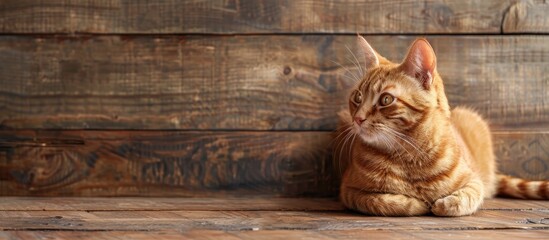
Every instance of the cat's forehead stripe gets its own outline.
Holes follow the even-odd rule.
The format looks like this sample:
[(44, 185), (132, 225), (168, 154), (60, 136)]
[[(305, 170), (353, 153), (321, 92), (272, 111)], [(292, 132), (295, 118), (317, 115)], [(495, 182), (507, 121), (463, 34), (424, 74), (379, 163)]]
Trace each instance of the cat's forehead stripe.
[(390, 89), (396, 88), (396, 85), (392, 84), (390, 84), (386, 86), (381, 90), (380, 91), (380, 92), (384, 92)]
[(372, 76), (376, 75), (375, 74), (376, 69), (375, 69), (371, 72), (365, 77), (359, 86), (359, 90), (364, 90), (368, 87), (366, 85), (370, 83), (371, 81)]
[(379, 82), (378, 83), (376, 88), (377, 92), (381, 92), (382, 90), (382, 86), (381, 81)]
[(370, 89), (370, 85), (377, 79), (376, 75), (377, 76), (380, 70), (381, 69), (374, 69), (368, 76), (365, 80), (366, 81), (363, 81), (359, 87), (359, 90), (364, 91), (368, 89)]

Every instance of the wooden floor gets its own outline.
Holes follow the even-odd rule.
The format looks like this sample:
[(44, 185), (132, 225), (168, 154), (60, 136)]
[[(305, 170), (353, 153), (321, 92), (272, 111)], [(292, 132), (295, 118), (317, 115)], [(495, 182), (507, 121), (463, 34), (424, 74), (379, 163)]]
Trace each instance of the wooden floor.
[(386, 217), (369, 217), (345, 210), (340, 204), (332, 199), (265, 198), (247, 199), (192, 198), (42, 198), (0, 197), (0, 239), (69, 239), (82, 238), (105, 239), (149, 239), (153, 238), (172, 239), (345, 239), (351, 238), (400, 239), (485, 239), (489, 238), (518, 239), (549, 239), (549, 201), (530, 201), (503, 199), (490, 200), (485, 203), (483, 209), (473, 216), (454, 218), (443, 218), (431, 216), (402, 218)]

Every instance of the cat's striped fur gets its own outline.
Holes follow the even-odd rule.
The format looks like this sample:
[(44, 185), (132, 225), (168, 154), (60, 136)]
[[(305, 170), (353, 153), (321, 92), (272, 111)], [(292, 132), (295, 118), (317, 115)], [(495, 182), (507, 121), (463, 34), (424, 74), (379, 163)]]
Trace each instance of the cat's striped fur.
[(340, 126), (336, 134), (334, 153), (342, 172), (340, 198), (343, 204), (349, 208), (368, 214), (390, 216), (409, 216), (426, 214), (430, 212), (440, 216), (459, 216), (472, 214), (479, 208), (485, 198), (489, 198), (497, 194), (521, 198), (549, 199), (548, 182), (540, 181), (531, 182), (496, 174), (496, 165), (492, 147), (491, 133), (487, 124), (478, 114), (465, 108), (450, 109), (445, 95), (443, 82), (436, 69), (436, 57), (429, 43), (424, 39), (418, 39), (412, 45), (404, 61), (399, 64), (392, 63), (375, 52), (363, 37), (359, 36), (358, 41), (366, 64), (364, 78), (358, 82), (350, 96), (348, 109), (340, 112)]

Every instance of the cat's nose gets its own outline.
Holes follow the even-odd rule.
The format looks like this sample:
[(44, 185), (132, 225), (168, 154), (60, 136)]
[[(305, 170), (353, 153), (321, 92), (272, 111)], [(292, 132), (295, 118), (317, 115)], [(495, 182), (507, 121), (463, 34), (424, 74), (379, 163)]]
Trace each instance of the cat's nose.
[(363, 119), (359, 117), (355, 117), (354, 120), (358, 125), (360, 125), (367, 119)]

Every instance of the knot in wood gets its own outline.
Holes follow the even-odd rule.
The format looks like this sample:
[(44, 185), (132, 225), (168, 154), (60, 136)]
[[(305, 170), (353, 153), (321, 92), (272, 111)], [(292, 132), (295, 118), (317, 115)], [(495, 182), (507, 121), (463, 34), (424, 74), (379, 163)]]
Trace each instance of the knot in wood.
[(283, 71), (285, 75), (287, 75), (291, 73), (291, 68), (287, 66), (286, 66)]

